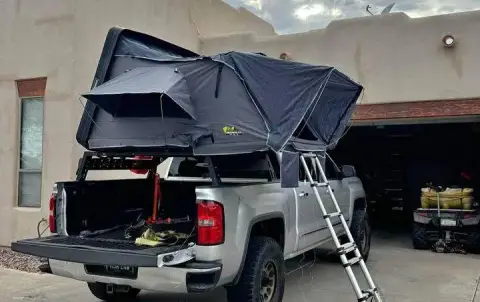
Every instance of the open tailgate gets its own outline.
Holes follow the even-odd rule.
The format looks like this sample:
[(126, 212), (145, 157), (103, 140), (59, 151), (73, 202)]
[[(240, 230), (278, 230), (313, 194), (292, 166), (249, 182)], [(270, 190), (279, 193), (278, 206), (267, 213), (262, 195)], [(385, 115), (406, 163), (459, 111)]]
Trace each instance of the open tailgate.
[(35, 239), (29, 239), (13, 242), (11, 247), (13, 251), (46, 258), (79, 263), (99, 265), (115, 265), (139, 267), (157, 267), (177, 265), (188, 261), (194, 258), (193, 246), (172, 246), (150, 247), (137, 246), (131, 243), (127, 243), (108, 239), (103, 240), (82, 238), (74, 236), (52, 236)]

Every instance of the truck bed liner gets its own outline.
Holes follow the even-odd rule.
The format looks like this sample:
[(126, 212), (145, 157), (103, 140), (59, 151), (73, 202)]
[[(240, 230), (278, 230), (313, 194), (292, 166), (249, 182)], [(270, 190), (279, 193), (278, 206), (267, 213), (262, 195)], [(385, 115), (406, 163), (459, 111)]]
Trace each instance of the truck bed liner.
[(182, 245), (155, 247), (143, 247), (137, 246), (132, 242), (112, 239), (98, 238), (82, 238), (74, 236), (52, 236), (43, 238), (23, 240), (12, 243), (12, 250), (23, 253), (58, 260), (89, 264), (110, 265), (119, 265), (141, 267), (158, 267), (157, 255), (172, 253), (181, 249), (187, 248), (187, 244)]

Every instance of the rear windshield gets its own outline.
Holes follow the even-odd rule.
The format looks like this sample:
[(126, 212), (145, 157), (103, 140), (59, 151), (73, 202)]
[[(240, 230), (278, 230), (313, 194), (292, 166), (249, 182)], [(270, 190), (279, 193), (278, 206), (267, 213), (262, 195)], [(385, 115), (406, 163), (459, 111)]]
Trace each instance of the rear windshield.
[[(274, 154), (264, 153), (256, 153), (252, 154), (231, 155), (217, 156), (211, 157), (216, 174), (222, 179), (244, 179), (275, 180), (279, 178), (279, 171), (277, 159)], [(202, 157), (175, 157), (170, 159), (171, 163), (169, 166), (167, 178), (175, 177), (210, 178), (209, 164), (206, 158)], [(167, 167), (163, 167), (159, 170), (165, 169)], [(159, 167), (163, 165), (162, 163)]]

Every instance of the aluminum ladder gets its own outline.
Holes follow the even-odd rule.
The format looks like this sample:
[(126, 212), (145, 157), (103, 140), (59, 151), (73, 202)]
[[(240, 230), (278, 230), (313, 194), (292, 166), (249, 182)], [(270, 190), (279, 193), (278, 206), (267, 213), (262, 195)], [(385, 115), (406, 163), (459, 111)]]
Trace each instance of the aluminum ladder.
[[(349, 227), (342, 213), (329, 182), (326, 176), (322, 165), (317, 154), (310, 153), (300, 154), (300, 159), (321, 210), (336, 247), (342, 263), (353, 288), (358, 301), (368, 301), (371, 299), (376, 299), (370, 301), (383, 302), (379, 291), (373, 280), (349, 229)], [(339, 217), (348, 238), (348, 243), (341, 244), (330, 219), (334, 217)], [(329, 193), (336, 210), (336, 212), (331, 213), (327, 213), (321, 197), (318, 190), (319, 187), (325, 187)], [(357, 263), (359, 264), (367, 282), (369, 289), (365, 290), (361, 289), (352, 268)], [(320, 178), (320, 182), (314, 181), (307, 164), (306, 157), (314, 160), (316, 169), (319, 173)], [(348, 259), (346, 255), (354, 251), (355, 257)]]

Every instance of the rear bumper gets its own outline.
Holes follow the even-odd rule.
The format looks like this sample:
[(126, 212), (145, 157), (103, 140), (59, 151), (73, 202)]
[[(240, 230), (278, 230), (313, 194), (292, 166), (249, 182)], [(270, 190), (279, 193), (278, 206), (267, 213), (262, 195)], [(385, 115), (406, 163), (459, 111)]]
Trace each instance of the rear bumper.
[[(480, 213), (474, 211), (462, 210), (440, 210), (440, 215), (438, 214), (438, 210), (430, 209), (419, 209), (414, 212), (414, 224), (423, 229), (422, 233), (423, 240), (427, 243), (433, 243), (440, 239), (448, 239), (449, 241), (468, 246), (475, 247), (478, 243), (478, 232), (480, 228)], [(442, 224), (443, 219), (450, 223), (447, 224)]]
[(178, 267), (164, 267), (160, 268), (148, 267), (139, 267), (137, 275), (135, 279), (100, 275), (87, 273), (84, 264), (72, 262), (50, 259), (50, 266), (53, 274), (64, 277), (86, 282), (97, 282), (109, 284), (125, 285), (140, 289), (154, 291), (164, 293), (176, 293), (180, 294), (187, 293), (201, 293), (211, 291), (216, 287), (221, 274), (222, 268), (220, 264), (216, 263), (192, 263)]
[(12, 243), (12, 250), (19, 252), (49, 259), (51, 269), (53, 274), (86, 282), (96, 282), (121, 285), (128, 285), (136, 288), (167, 293), (201, 293), (213, 290), (219, 282), (223, 267), (220, 262), (200, 262), (195, 260), (195, 245), (174, 247), (136, 248), (129, 243), (130, 250), (117, 248), (113, 245), (106, 242), (93, 246), (92, 242), (83, 241), (83, 245), (75, 244), (75, 239), (64, 241), (65, 237), (58, 236), (24, 240)]
[(413, 214), (413, 218), (414, 222), (425, 225), (429, 225), (433, 227), (449, 228), (441, 224), (441, 220), (448, 220), (456, 222), (451, 227), (452, 229), (466, 227), (470, 227), (480, 225), (480, 213), (469, 210), (440, 210), (440, 216), (436, 210), (430, 209), (417, 209)]

